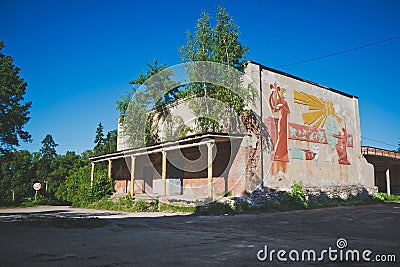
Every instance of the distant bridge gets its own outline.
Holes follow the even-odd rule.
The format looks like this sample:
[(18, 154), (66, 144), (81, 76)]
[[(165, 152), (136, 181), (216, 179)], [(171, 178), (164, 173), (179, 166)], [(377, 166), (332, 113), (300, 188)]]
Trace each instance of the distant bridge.
[(362, 153), (369, 163), (373, 164), (374, 168), (375, 185), (377, 186), (380, 192), (385, 192), (389, 194), (393, 193), (396, 194), (400, 194), (400, 153), (373, 147), (363, 146), (362, 149)]

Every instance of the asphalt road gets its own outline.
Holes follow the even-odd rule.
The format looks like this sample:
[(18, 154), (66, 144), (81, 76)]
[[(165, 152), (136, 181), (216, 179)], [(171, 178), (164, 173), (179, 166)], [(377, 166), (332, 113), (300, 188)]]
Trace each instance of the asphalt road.
[[(400, 259), (400, 204), (389, 204), (331, 208), (311, 210), (230, 216), (194, 216), (160, 213), (129, 213), (80, 209), (65, 207), (39, 207), (24, 209), (0, 209), (0, 266), (268, 266), (292, 264), (298, 266), (313, 265), (344, 266), (397, 266)], [(360, 261), (356, 261), (351, 253), (345, 254), (350, 250), (359, 252)], [(384, 259), (393, 261), (395, 256), (397, 261), (383, 263), (376, 261)], [(310, 249), (316, 252), (315, 259), (311, 253)], [(278, 259), (278, 249), (283, 251)], [(268, 258), (265, 253), (266, 247)], [(272, 250), (276, 251), (271, 255)]]

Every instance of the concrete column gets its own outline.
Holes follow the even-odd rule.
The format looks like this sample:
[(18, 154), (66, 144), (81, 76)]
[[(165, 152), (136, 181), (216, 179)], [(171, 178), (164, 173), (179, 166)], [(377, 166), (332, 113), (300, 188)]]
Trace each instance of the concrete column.
[(110, 159), (108, 159), (108, 179), (111, 180), (112, 178), (112, 160)]
[(387, 167), (386, 172), (386, 178), (387, 194), (389, 195), (391, 194), (390, 179), (390, 172), (389, 167)]
[(214, 144), (210, 142), (211, 143), (207, 143), (208, 161), (208, 195), (211, 199), (213, 196), (213, 163), (212, 165), (213, 157), (213, 146)]
[(131, 156), (131, 182), (130, 195), (133, 197), (135, 193), (135, 188), (134, 184), (135, 180), (135, 164), (136, 158), (135, 156)]
[(167, 192), (166, 188), (167, 168), (167, 162), (166, 151), (162, 151), (162, 173), (163, 189), (163, 195), (166, 196)]
[(91, 164), (91, 179), (90, 183), (91, 187), (93, 186), (94, 176), (94, 167), (95, 163), (93, 161)]

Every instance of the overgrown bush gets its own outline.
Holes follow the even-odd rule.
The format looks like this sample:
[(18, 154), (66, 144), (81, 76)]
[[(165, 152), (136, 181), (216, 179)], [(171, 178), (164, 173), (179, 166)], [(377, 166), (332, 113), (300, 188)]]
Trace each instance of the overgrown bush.
[(119, 198), (116, 200), (111, 199), (108, 197), (104, 197), (101, 199), (87, 205), (88, 208), (102, 209), (109, 210), (116, 210), (130, 212), (153, 212), (159, 210), (158, 200), (154, 200), (148, 201), (141, 199), (134, 200), (131, 196), (124, 196)]
[(67, 176), (65, 182), (61, 185), (55, 195), (60, 199), (70, 202), (73, 206), (78, 207), (85, 207), (89, 204), (98, 201), (107, 196), (111, 195), (114, 190), (114, 182), (108, 178), (107, 174), (107, 170), (103, 169), (96, 171), (94, 177), (93, 185), (91, 188), (90, 181), (91, 165), (86, 165), (75, 170), (71, 172), (69, 176)]
[(91, 189), (92, 202), (97, 201), (107, 196), (111, 195), (114, 191), (114, 181), (109, 179), (108, 176), (103, 174), (104, 175), (101, 175), (95, 179), (94, 180), (93, 185)]
[(292, 186), (291, 187), (291, 191), (289, 192), (284, 193), (280, 203), (285, 206), (289, 209), (296, 208), (307, 208), (308, 206), (308, 202), (305, 196), (305, 193), (303, 189), (302, 183), (301, 181), (299, 182), (294, 182)]
[(374, 195), (375, 198), (385, 202), (395, 202), (400, 201), (400, 196), (396, 195), (389, 195), (386, 193), (379, 192)]

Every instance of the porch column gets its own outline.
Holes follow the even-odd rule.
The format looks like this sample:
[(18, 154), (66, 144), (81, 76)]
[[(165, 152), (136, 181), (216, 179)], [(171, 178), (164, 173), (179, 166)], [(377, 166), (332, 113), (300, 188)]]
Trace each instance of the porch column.
[(91, 179), (90, 183), (91, 187), (93, 186), (94, 176), (94, 167), (95, 163), (93, 162), (91, 162)]
[(208, 162), (208, 195), (211, 199), (213, 196), (213, 167), (212, 163), (213, 159), (213, 148), (214, 144), (210, 142), (208, 143), (207, 144)]
[(112, 160), (110, 159), (108, 159), (108, 179), (111, 180), (112, 180)]
[(130, 195), (133, 197), (135, 193), (135, 188), (134, 184), (135, 180), (135, 164), (136, 158), (135, 156), (131, 156), (131, 182)]
[(166, 151), (162, 151), (162, 173), (163, 189), (163, 194), (165, 197), (167, 192), (166, 187), (167, 170), (167, 162)]
[(387, 166), (386, 173), (386, 178), (387, 194), (389, 195), (391, 194), (390, 179), (390, 173), (389, 166)]

